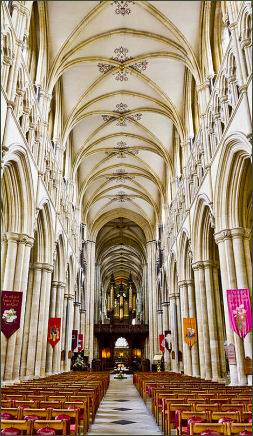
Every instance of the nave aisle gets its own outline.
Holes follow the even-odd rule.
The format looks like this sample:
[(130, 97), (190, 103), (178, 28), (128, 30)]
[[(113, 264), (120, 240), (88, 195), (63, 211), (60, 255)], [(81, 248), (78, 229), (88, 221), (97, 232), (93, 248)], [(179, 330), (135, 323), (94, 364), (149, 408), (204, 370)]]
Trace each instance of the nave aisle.
[(97, 412), (95, 420), (88, 434), (89, 436), (98, 435), (162, 435), (161, 432), (149, 410), (148, 410), (133, 384), (132, 376), (128, 376), (126, 380), (115, 380), (112, 375), (108, 389), (105, 396), (102, 401)]

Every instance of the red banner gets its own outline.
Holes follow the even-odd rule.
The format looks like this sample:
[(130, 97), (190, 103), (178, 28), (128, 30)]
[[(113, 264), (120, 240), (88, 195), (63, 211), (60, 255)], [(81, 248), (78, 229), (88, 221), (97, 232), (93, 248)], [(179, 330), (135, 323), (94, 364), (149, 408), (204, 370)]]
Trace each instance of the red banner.
[(84, 346), (83, 343), (83, 334), (78, 334), (78, 352), (81, 352), (82, 351)]
[(13, 333), (19, 329), (20, 325), (20, 321), (22, 301), (23, 292), (13, 291), (1, 291), (1, 330), (8, 339)]
[(72, 345), (71, 349), (72, 351), (76, 351), (75, 349), (77, 348), (78, 336), (78, 330), (72, 330)]
[(161, 334), (160, 336), (159, 334), (159, 338), (160, 350), (162, 352), (164, 352), (165, 346), (165, 338), (163, 334)]
[(61, 322), (61, 318), (49, 318), (48, 323), (48, 341), (51, 345), (53, 348), (59, 342), (60, 338), (60, 332)]
[(252, 318), (250, 296), (249, 289), (227, 289), (227, 295), (228, 309), (230, 325), (232, 329), (239, 337), (244, 338), (247, 334), (252, 328)]

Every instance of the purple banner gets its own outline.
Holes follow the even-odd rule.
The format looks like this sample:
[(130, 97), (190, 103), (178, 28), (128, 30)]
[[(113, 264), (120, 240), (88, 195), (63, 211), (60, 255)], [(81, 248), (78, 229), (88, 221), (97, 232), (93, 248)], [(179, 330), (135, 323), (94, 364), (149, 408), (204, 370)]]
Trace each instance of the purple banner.
[(20, 325), (20, 321), (22, 301), (23, 292), (13, 291), (1, 291), (1, 330), (8, 339), (15, 331), (19, 329)]
[(252, 328), (252, 318), (250, 296), (249, 289), (228, 289), (227, 292), (228, 312), (229, 316), (230, 325), (232, 329), (239, 337), (244, 338), (247, 334)]

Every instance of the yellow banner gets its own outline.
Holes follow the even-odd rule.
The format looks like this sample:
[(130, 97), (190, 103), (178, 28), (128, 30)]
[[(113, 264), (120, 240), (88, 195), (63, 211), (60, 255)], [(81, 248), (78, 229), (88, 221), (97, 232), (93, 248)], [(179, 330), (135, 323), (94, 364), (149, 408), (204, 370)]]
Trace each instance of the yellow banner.
[(197, 342), (197, 331), (196, 318), (183, 318), (184, 334), (184, 341), (188, 344), (190, 348)]

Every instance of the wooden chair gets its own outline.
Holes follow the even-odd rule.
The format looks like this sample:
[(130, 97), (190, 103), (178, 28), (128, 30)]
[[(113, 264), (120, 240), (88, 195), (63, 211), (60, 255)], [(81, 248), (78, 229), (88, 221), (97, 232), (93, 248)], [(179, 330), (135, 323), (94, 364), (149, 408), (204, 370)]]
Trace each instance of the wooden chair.
[(172, 403), (169, 401), (165, 400), (166, 405), (166, 409), (164, 410), (163, 421), (163, 428), (165, 435), (170, 435), (172, 429), (176, 428), (176, 424), (175, 415), (176, 411), (180, 411), (184, 410), (187, 411), (192, 411), (193, 414), (194, 412), (191, 404), (185, 403)]
[(23, 419), (20, 416), (20, 409), (16, 407), (12, 408), (13, 407), (7, 408), (5, 407), (1, 407), (1, 419), (4, 419), (3, 415), (5, 414), (11, 416), (7, 419), (13, 420), (11, 419), (18, 419), (16, 420)]
[(32, 435), (32, 425), (31, 421), (19, 420), (0, 420), (0, 426), (1, 430), (9, 428), (14, 428), (19, 430), (23, 432), (28, 435)]
[(51, 408), (57, 408), (61, 409), (62, 407), (62, 401), (58, 400), (60, 401), (41, 401), (39, 405), (41, 409), (42, 408), (46, 408), (44, 409)]
[(30, 409), (28, 408), (24, 408), (20, 409), (20, 419), (25, 419), (26, 416), (32, 416), (30, 415), (38, 416), (38, 419), (50, 420), (51, 418), (51, 409), (45, 409), (39, 408), (41, 409), (35, 408)]
[(227, 427), (225, 424), (213, 423), (191, 423), (190, 426), (190, 436), (196, 435), (201, 433), (205, 431), (206, 430), (212, 430), (218, 432), (223, 435), (227, 435)]
[(224, 404), (220, 405), (220, 410), (221, 412), (232, 411), (239, 411), (241, 415), (244, 411), (245, 413), (247, 408), (246, 404), (237, 404), (233, 403), (235, 404)]
[(16, 400), (16, 399), (19, 400), (26, 399), (26, 396), (22, 394), (19, 394), (18, 392), (16, 393), (11, 394), (7, 393), (1, 395), (3, 395), (3, 399)]
[(18, 407), (23, 408), (23, 407), (30, 408), (37, 408), (37, 406), (38, 406), (36, 401), (30, 400), (13, 400), (13, 405), (14, 407)]
[(245, 430), (249, 432), (249, 434), (251, 434), (253, 433), (252, 428), (252, 424), (248, 423), (228, 423), (227, 425), (228, 435), (238, 434), (241, 432), (245, 431)]
[(195, 411), (189, 411), (181, 410), (183, 411), (178, 411), (178, 417), (177, 434), (182, 435), (183, 433), (183, 421), (187, 420), (193, 417), (197, 417), (202, 419), (202, 421), (208, 421), (210, 417), (210, 412), (208, 411), (197, 412)]
[(230, 404), (231, 402), (231, 398), (210, 398), (210, 404), (213, 403), (226, 404)]
[(10, 399), (4, 400), (6, 399), (1, 399), (1, 407), (12, 408), (13, 406), (13, 401)]
[(76, 402), (68, 401), (63, 403), (62, 406), (63, 408), (67, 409), (69, 408), (74, 409), (78, 409), (79, 411), (79, 418), (80, 424), (83, 429), (83, 432), (87, 432), (89, 427), (89, 415), (88, 402), (87, 400), (85, 401), (80, 401)]
[[(152, 411), (159, 426), (159, 416), (162, 411), (164, 407), (165, 400), (170, 400), (171, 402), (175, 402), (179, 399), (173, 394), (165, 394), (167, 393), (162, 394), (159, 390), (159, 394), (154, 393), (154, 399), (152, 402)], [(185, 401), (180, 400), (179, 402), (181, 403)]]
[(231, 401), (231, 403), (239, 403), (244, 402), (246, 404), (251, 404), (251, 398), (250, 396), (246, 397), (238, 396), (236, 398), (232, 398)]
[(33, 433), (30, 434), (36, 435), (36, 433), (39, 429), (47, 427), (47, 428), (51, 428), (58, 432), (60, 431), (62, 435), (67, 435), (67, 422), (63, 420), (64, 421), (52, 420), (37, 420), (32, 422), (32, 429)]
[(78, 434), (79, 430), (80, 423), (79, 416), (79, 410), (77, 409), (52, 409), (51, 412), (51, 419), (55, 419), (57, 416), (61, 415), (65, 415), (70, 417), (70, 434)]
[(54, 396), (49, 395), (47, 398), (47, 401), (60, 401), (61, 403), (67, 401), (68, 401), (68, 396), (62, 395), (52, 395)]
[(233, 412), (235, 411), (231, 412), (225, 411), (227, 412), (223, 412), (219, 411), (221, 412), (212, 412), (211, 415), (211, 421), (218, 421), (223, 418), (229, 418), (236, 422), (240, 422), (240, 413), (239, 411)]
[(241, 422), (247, 423), (250, 421), (247, 421), (251, 418), (252, 420), (252, 413), (250, 412), (242, 412), (241, 415)]
[(72, 395), (69, 399), (69, 401), (75, 401), (75, 400), (79, 401), (83, 401), (88, 400), (89, 416), (90, 419), (91, 417), (91, 422), (93, 422), (95, 417), (96, 411), (95, 397), (91, 394), (84, 394), (82, 395)]
[(218, 413), (219, 409), (219, 405), (218, 403), (210, 404), (202, 404), (196, 403), (195, 406), (195, 410), (198, 411), (217, 411)]

